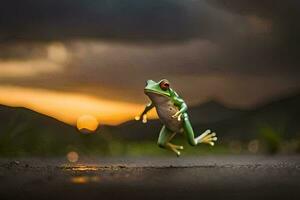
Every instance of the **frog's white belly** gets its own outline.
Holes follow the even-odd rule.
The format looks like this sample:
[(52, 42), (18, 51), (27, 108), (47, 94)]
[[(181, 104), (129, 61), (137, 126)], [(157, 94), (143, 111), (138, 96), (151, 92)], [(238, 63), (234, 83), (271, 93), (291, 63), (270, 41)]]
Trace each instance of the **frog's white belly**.
[(178, 121), (178, 120), (179, 119), (171, 117), (178, 111), (180, 111), (179, 110), (169, 98), (165, 96), (153, 93), (149, 93), (147, 94), (154, 104), (158, 115), (162, 123), (169, 129), (175, 132), (180, 132), (180, 131), (182, 127), (182, 121)]

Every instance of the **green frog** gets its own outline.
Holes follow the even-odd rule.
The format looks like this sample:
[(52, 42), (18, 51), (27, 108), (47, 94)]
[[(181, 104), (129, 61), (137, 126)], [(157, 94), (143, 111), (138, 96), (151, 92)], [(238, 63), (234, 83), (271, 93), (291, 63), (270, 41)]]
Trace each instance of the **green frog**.
[(146, 81), (146, 85), (144, 91), (151, 101), (149, 104), (147, 104), (144, 110), (140, 115), (136, 117), (136, 120), (142, 120), (145, 124), (147, 121), (147, 112), (155, 107), (160, 120), (162, 122), (163, 126), (160, 132), (158, 140), (158, 146), (172, 151), (179, 157), (181, 153), (180, 150), (184, 150), (183, 146), (172, 144), (171, 141), (177, 133), (185, 133), (189, 144), (195, 146), (201, 143), (205, 143), (214, 146), (214, 141), (217, 141), (216, 133), (207, 130), (199, 136), (195, 138), (194, 134), (195, 135), (187, 113), (187, 105), (183, 99), (170, 87), (170, 82), (165, 79), (158, 82), (151, 80)]

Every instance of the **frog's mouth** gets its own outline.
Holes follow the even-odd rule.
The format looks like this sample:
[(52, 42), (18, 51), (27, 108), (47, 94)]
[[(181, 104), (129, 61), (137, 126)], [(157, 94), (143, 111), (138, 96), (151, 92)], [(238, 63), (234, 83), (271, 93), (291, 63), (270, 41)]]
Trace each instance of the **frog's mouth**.
[(144, 91), (145, 94), (153, 93), (164, 96), (170, 97), (170, 94), (166, 93), (158, 92), (154, 90), (148, 89), (145, 88)]

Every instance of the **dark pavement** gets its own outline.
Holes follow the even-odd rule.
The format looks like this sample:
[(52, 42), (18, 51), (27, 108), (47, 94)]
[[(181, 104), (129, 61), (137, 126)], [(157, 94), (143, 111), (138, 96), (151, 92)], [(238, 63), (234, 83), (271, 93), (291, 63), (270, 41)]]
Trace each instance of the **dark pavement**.
[(71, 164), (65, 159), (44, 159), (40, 158), (32, 159), (0, 159), (0, 199), (116, 199), (240, 199), (300, 199), (300, 156), (276, 156), (272, 157), (258, 156), (216, 156), (206, 157), (207, 156), (172, 158), (167, 157), (155, 158), (86, 158), (81, 158), (76, 164)]

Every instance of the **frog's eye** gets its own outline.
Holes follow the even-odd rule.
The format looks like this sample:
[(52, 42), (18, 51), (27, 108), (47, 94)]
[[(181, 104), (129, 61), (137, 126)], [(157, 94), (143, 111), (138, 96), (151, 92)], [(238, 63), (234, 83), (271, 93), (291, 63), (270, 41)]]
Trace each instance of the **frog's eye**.
[(168, 90), (170, 85), (168, 81), (165, 80), (160, 83), (160, 88), (165, 91)]

